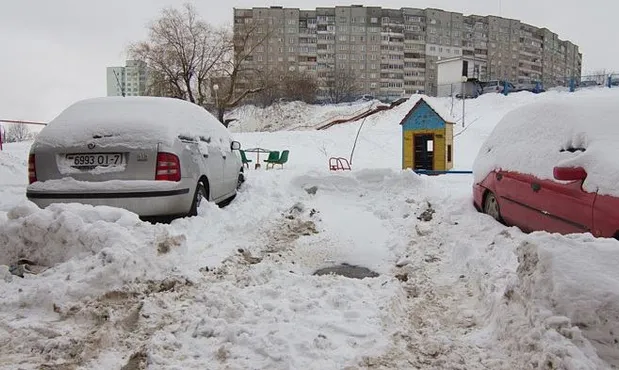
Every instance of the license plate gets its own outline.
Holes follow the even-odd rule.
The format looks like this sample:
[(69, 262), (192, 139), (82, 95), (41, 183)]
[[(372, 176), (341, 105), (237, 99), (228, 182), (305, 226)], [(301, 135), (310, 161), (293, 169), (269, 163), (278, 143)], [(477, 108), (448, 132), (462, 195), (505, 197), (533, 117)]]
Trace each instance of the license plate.
[(66, 163), (72, 167), (81, 168), (85, 167), (92, 168), (100, 166), (105, 167), (113, 167), (121, 165), (124, 163), (124, 156), (120, 153), (92, 153), (87, 154), (66, 154)]

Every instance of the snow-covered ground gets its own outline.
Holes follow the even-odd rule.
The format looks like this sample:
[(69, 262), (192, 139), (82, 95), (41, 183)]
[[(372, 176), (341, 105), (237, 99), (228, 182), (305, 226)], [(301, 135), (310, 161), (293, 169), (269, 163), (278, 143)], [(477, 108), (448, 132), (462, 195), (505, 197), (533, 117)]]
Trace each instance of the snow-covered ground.
[[(410, 106), (406, 104), (366, 119), (357, 144), (351, 173), (328, 172), (328, 156), (349, 156), (360, 123), (338, 125), (325, 131), (291, 131), (236, 133), (243, 146), (290, 150), (290, 161), (283, 170), (251, 170), (239, 196), (226, 208), (204, 205), (196, 217), (155, 225), (141, 222), (135, 215), (119, 209), (59, 204), (40, 211), (25, 199), (27, 144), (8, 145), (0, 159), (0, 368), (147, 369), (530, 369), (608, 369), (619, 364), (619, 242), (585, 235), (524, 234), (516, 228), (506, 228), (474, 210), (471, 201), (471, 175), (426, 177), (400, 170), (401, 143), (399, 122)], [(459, 125), (462, 106), (454, 105), (453, 118), (458, 122), (454, 157), (458, 169), (470, 169), (479, 148), (499, 119), (513, 108), (541, 99), (563, 99), (565, 93), (519, 94), (508, 96), (490, 95), (466, 102), (465, 130)], [(313, 275), (314, 270), (343, 263), (364, 266), (380, 274), (376, 277), (361, 279)], [(7, 271), (20, 258), (29, 258), (43, 271), (20, 278)], [(245, 115), (254, 127), (263, 127), (260, 112)], [(450, 99), (434, 102), (451, 111)], [(599, 90), (596, 94), (619, 94), (612, 90)], [(286, 127), (294, 127), (303, 122), (291, 120)]]
[(334, 119), (344, 117), (349, 117), (381, 104), (378, 100), (370, 101), (366, 101), (361, 100), (355, 102), (332, 105), (312, 105), (297, 101), (293, 102), (277, 103), (265, 108), (247, 105), (236, 108), (227, 114), (226, 119), (237, 119), (231, 123), (229, 127), (232, 132), (245, 132), (252, 131), (271, 132), (284, 129), (289, 130), (306, 130), (329, 122)]

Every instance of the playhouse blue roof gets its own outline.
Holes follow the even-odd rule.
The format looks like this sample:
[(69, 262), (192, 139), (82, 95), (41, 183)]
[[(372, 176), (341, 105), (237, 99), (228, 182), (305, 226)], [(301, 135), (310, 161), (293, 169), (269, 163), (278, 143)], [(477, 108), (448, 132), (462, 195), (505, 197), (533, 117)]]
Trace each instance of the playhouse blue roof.
[(421, 104), (425, 103), (440, 119), (446, 123), (455, 123), (449, 118), (451, 117), (449, 113), (446, 109), (441, 109), (440, 105), (434, 104), (428, 98), (420, 95), (410, 97), (410, 104), (412, 104), (412, 107), (409, 111), (403, 118), (400, 123), (400, 125), (404, 124), (409, 118), (416, 109), (418, 109)]

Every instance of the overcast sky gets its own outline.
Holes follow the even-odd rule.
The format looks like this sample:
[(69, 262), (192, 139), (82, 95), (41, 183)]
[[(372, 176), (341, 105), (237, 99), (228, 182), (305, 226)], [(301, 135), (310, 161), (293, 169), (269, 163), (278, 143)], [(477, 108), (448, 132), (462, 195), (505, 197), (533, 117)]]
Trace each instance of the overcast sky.
[[(82, 98), (106, 96), (106, 66), (124, 65), (126, 47), (132, 42), (143, 39), (147, 36), (146, 25), (159, 15), (162, 8), (168, 6), (180, 7), (187, 0), (0, 0), (0, 119), (50, 120), (69, 104)], [(231, 24), (233, 7), (242, 8), (277, 5), (307, 9), (323, 6), (360, 4), (395, 8), (406, 7), (432, 7), (469, 14), (492, 15), (514, 18), (539, 27), (546, 27), (578, 45), (583, 55), (583, 72), (602, 69), (619, 71), (619, 48), (615, 39), (619, 8), (619, 1), (615, 0), (500, 0), (387, 0), (369, 1), (355, 0), (343, 2), (320, 0), (281, 0), (277, 1), (253, 0), (200, 0), (192, 1), (203, 18), (213, 24)]]

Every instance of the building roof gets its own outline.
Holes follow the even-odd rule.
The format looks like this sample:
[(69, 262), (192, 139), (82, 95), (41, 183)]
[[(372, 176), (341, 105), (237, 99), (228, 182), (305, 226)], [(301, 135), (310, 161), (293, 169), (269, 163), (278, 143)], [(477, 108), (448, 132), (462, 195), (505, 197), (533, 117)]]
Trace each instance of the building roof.
[(444, 59), (440, 59), (436, 61), (436, 64), (439, 64), (454, 61), (458, 60), (462, 60), (464, 58), (461, 56), (457, 56), (459, 57), (453, 57)]
[(410, 100), (413, 102), (414, 100), (414, 104), (407, 114), (402, 119), (399, 124), (402, 125), (410, 116), (422, 102), (426, 103), (441, 119), (447, 123), (456, 124), (449, 119), (450, 114), (443, 109), (442, 109), (437, 105), (430, 103), (429, 99), (420, 95), (418, 96), (411, 96)]

